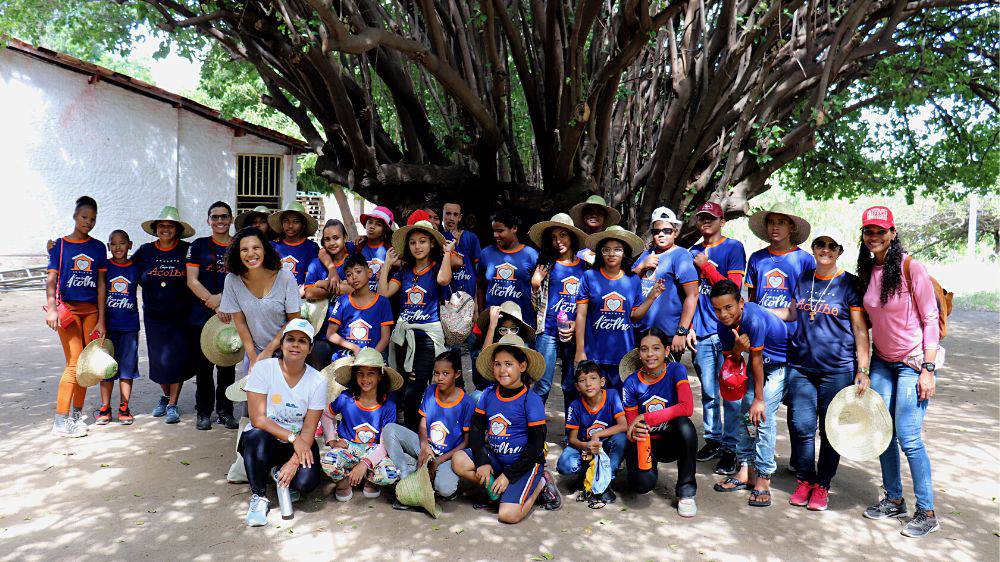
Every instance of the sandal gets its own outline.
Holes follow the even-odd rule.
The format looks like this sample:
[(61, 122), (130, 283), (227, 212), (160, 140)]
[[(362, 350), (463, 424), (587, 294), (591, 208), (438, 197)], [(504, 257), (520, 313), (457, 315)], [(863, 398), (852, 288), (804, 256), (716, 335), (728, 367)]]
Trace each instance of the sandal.
[(588, 507), (591, 509), (601, 509), (607, 506), (607, 502), (604, 500), (603, 495), (592, 495), (590, 500), (588, 503)]
[(718, 492), (732, 492), (747, 489), (748, 483), (731, 476), (720, 482), (714, 484), (713, 489)]
[[(770, 490), (758, 490), (751, 490), (748, 502), (748, 505), (752, 507), (769, 507), (771, 504), (771, 494)], [(761, 496), (767, 496), (766, 500), (757, 499)]]
[(576, 502), (590, 502), (593, 498), (593, 493), (582, 490), (576, 496)]

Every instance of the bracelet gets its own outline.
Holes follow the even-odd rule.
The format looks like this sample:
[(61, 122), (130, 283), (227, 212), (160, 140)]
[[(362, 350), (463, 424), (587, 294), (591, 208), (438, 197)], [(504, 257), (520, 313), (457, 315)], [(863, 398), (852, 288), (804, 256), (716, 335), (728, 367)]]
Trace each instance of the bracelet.
[(859, 374), (862, 374), (866, 376), (869, 376), (870, 372), (870, 368), (860, 368), (857, 370)]

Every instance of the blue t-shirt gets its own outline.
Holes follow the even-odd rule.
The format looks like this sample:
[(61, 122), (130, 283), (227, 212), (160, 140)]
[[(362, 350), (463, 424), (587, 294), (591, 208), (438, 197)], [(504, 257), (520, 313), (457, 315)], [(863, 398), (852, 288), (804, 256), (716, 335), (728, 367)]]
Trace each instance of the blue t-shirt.
[(372, 292), (377, 292), (378, 288), (378, 279), (382, 266), (384, 265), (388, 248), (385, 244), (381, 242), (374, 246), (368, 243), (362, 245), (359, 251), (365, 257), (371, 271), (371, 277), (369, 281), (369, 287)]
[[(738, 330), (739, 334), (749, 335), (751, 350), (763, 350), (763, 360), (765, 364), (780, 364), (786, 362), (786, 353), (788, 341), (788, 330), (786, 323), (773, 314), (755, 303), (746, 301)], [(734, 346), (734, 336), (731, 329), (718, 322), (717, 329), (722, 351), (731, 351)]]
[(581, 397), (572, 402), (568, 410), (566, 421), (567, 435), (569, 429), (578, 429), (577, 439), (581, 441), (589, 441), (591, 433), (603, 430), (617, 424), (617, 418), (624, 416), (624, 409), (618, 393), (601, 390), (601, 396), (598, 407), (592, 411), (583, 402)]
[[(659, 254), (659, 260), (656, 270), (646, 270), (641, 279), (643, 299), (647, 296), (652, 287), (658, 279), (663, 279), (665, 283), (663, 293), (653, 301), (646, 315), (638, 324), (640, 331), (647, 330), (652, 326), (658, 328), (668, 335), (672, 335), (676, 332), (681, 316), (685, 295), (684, 286), (698, 283), (698, 275), (693, 263), (693, 257), (689, 252), (678, 246), (674, 246), (667, 251)], [(652, 252), (648, 250), (641, 254), (635, 263), (640, 263)]]
[[(715, 267), (722, 276), (726, 277), (734, 273), (744, 274), (746, 266), (746, 256), (743, 244), (737, 240), (723, 237), (720, 241), (715, 244), (706, 247), (703, 243), (696, 244), (689, 249), (693, 257), (700, 253), (705, 253), (709, 262)], [(699, 300), (693, 323), (694, 330), (700, 340), (716, 334), (718, 320), (713, 309), (709, 295), (711, 291), (712, 283), (699, 272)]]
[(378, 343), (381, 337), (381, 326), (392, 325), (394, 321), (389, 300), (377, 294), (375, 300), (366, 307), (362, 308), (356, 305), (349, 294), (340, 296), (333, 305), (328, 318), (329, 324), (335, 328), (338, 335), (361, 348), (369, 347), (374, 348)]
[(281, 240), (273, 242), (272, 245), (281, 257), (281, 263), (283, 268), (294, 276), (299, 286), (304, 285), (306, 272), (309, 265), (318, 255), (319, 247), (317, 243), (307, 238), (305, 238), (294, 244)]
[(553, 336), (558, 336), (557, 316), (560, 311), (565, 311), (569, 320), (574, 321), (576, 317), (576, 299), (588, 264), (579, 258), (575, 258), (568, 263), (559, 261), (554, 262), (549, 272), (548, 298), (544, 326), (544, 333)]
[[(325, 280), (329, 277), (329, 272), (317, 256), (308, 266), (303, 286), (308, 287), (314, 285), (319, 281)], [(327, 336), (329, 324), (329, 313), (328, 317), (323, 319), (323, 322), (315, 337), (318, 340), (325, 340)], [(335, 264), (340, 280), (344, 280), (344, 264), (346, 261), (346, 257)], [(333, 301), (331, 298), (331, 306)]]
[(186, 260), (190, 243), (180, 240), (170, 249), (161, 249), (158, 242), (149, 242), (141, 245), (132, 258), (140, 270), (140, 282), (143, 292), (143, 311), (174, 315), (181, 314), (185, 317), (189, 317), (192, 297), (186, 282)]
[(373, 445), (379, 442), (381, 430), (389, 423), (395, 423), (397, 415), (397, 408), (395, 403), (390, 397), (386, 402), (371, 409), (367, 409), (359, 404), (349, 392), (342, 392), (329, 406), (330, 413), (334, 416), (339, 414), (341, 418), (337, 426), (338, 437), (358, 444)]
[[(228, 244), (220, 244), (211, 237), (205, 237), (194, 240), (190, 245), (186, 259), (186, 266), (198, 267), (198, 281), (213, 295), (223, 293), (225, 278), (228, 272), (225, 260)], [(196, 298), (191, 309), (190, 322), (192, 326), (201, 326), (215, 313)]]
[[(666, 364), (664, 369), (653, 378), (646, 379), (640, 371), (634, 372), (627, 377), (622, 387), (622, 401), (625, 411), (633, 411), (637, 415), (655, 412), (676, 405), (679, 401), (677, 388), (683, 384), (689, 384), (686, 369), (681, 363), (671, 362)], [(653, 433), (651, 438), (658, 438), (657, 434)]]
[(83, 241), (73, 241), (63, 236), (49, 251), (48, 272), (58, 272), (58, 285), (61, 301), (97, 303), (98, 272), (107, 270), (108, 263), (106, 246), (98, 240), (89, 237)]
[(794, 293), (799, 320), (794, 333), (790, 339), (788, 353), (788, 364), (799, 370), (814, 374), (853, 372), (856, 346), (851, 321), (851, 311), (862, 309), (862, 298), (857, 289), (858, 277), (841, 270), (831, 278), (815, 276), (815, 269), (803, 273), (796, 286)]
[(532, 303), (530, 279), (537, 263), (538, 255), (536, 250), (522, 244), (516, 250), (508, 251), (502, 250), (494, 245), (483, 250), (477, 272), (485, 279), (485, 306), (497, 306), (507, 301), (513, 301), (519, 305), (523, 318), (534, 318), (534, 308)]
[[(623, 269), (616, 278), (609, 278), (602, 269), (592, 269), (585, 272), (577, 298), (577, 303), (588, 303), (585, 337), (585, 351), (587, 358), (600, 364), (617, 365), (625, 354), (635, 347), (634, 334), (634, 327), (630, 317), (631, 312), (642, 303), (640, 278), (635, 275), (627, 275)], [(608, 386), (618, 387), (619, 380), (608, 381)]]
[[(754, 252), (749, 258), (745, 283), (747, 287), (755, 288), (755, 302), (765, 308), (787, 308), (793, 303), (793, 291), (803, 272), (816, 267), (813, 255), (797, 247), (783, 254), (774, 254), (767, 248)], [(794, 332), (796, 323), (788, 323), (789, 334)]]
[(119, 264), (109, 260), (106, 277), (107, 289), (106, 320), (107, 330), (130, 332), (137, 332), (139, 328), (139, 315), (137, 303), (137, 296), (140, 272), (138, 266), (131, 260)]
[[(464, 291), (475, 298), (476, 292), (476, 269), (481, 258), (482, 251), (478, 237), (470, 230), (463, 231), (457, 244), (455, 250), (463, 258), (463, 265), (459, 268), (452, 268), (452, 282), (451, 287), (453, 291)], [(445, 240), (453, 240), (455, 236), (450, 232), (444, 232)]]
[(437, 385), (430, 385), (426, 390), (420, 407), (419, 412), (425, 419), (427, 434), (430, 445), (437, 455), (442, 455), (452, 450), (464, 440), (464, 432), (469, 430), (473, 412), (476, 406), (475, 400), (463, 391), (459, 389), (459, 397), (451, 403), (442, 403), (438, 397)]
[(400, 318), (410, 323), (418, 324), (439, 322), (439, 308), (442, 297), (441, 288), (437, 281), (437, 276), (440, 268), (437, 263), (433, 262), (420, 271), (413, 268), (398, 271), (389, 281), (389, 285), (394, 284), (399, 286), (398, 293), (401, 305)]
[(492, 385), (483, 391), (474, 411), (486, 415), (486, 444), (504, 469), (518, 459), (528, 441), (529, 427), (546, 424), (546, 417), (542, 400), (536, 393), (528, 391), (527, 386), (523, 387), (520, 392), (513, 397), (505, 399), (500, 396), (497, 385)]

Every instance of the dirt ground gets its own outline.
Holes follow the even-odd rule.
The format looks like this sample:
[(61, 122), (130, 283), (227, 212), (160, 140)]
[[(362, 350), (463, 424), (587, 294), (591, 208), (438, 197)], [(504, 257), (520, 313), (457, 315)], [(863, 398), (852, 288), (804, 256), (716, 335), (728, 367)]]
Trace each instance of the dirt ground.
[[(136, 425), (93, 427), (88, 438), (57, 440), (49, 435), (56, 387), (63, 359), (58, 339), (42, 322), (40, 291), (0, 295), (0, 472), (0, 560), (111, 559), (115, 560), (346, 559), (616, 560), (687, 559), (693, 560), (861, 558), (870, 559), (997, 560), (1000, 523), (997, 498), (1000, 494), (1000, 412), (998, 408), (998, 314), (956, 311), (947, 341), (948, 364), (939, 377), (938, 394), (927, 411), (925, 437), (932, 462), (940, 531), (922, 540), (901, 537), (899, 522), (872, 522), (861, 517), (861, 511), (880, 495), (879, 464), (844, 461), (834, 482), (829, 511), (820, 514), (786, 504), (796, 481), (782, 468), (774, 480), (774, 505), (768, 509), (748, 508), (745, 494), (722, 494), (712, 491), (714, 461), (698, 465), (698, 516), (690, 521), (677, 517), (673, 496), (674, 466), (661, 466), (658, 488), (643, 497), (621, 492), (617, 503), (592, 511), (564, 492), (564, 509), (554, 512), (537, 511), (516, 527), (499, 524), (492, 513), (475, 511), (466, 499), (445, 504), (442, 518), (435, 520), (421, 513), (393, 511), (386, 497), (340, 504), (331, 499), (332, 484), (326, 484), (299, 505), (294, 520), (285, 521), (272, 509), (267, 528), (249, 529), (244, 524), (248, 487), (226, 483), (225, 475), (233, 456), (235, 433), (217, 425), (207, 433), (194, 430), (193, 383), (186, 386), (181, 397), (182, 423), (171, 427), (149, 415), (159, 389), (147, 379), (137, 382), (132, 402)], [(554, 469), (564, 427), (558, 390), (550, 404), (548, 467)], [(789, 446), (784, 419), (779, 422), (779, 464), (787, 465)], [(912, 510), (912, 484), (904, 467), (904, 491)], [(98, 405), (96, 388), (88, 394), (88, 412)], [(144, 348), (139, 370), (147, 372)]]

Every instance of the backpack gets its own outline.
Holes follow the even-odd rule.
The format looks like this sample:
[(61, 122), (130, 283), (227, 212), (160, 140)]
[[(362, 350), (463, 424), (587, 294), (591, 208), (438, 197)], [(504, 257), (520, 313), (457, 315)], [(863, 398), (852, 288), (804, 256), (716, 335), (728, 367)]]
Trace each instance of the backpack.
[[(939, 339), (944, 339), (947, 333), (947, 317), (953, 312), (953, 300), (954, 294), (944, 289), (934, 277), (929, 276), (933, 287), (939, 316), (938, 321), (940, 334)], [(913, 258), (907, 255), (903, 264), (904, 276), (910, 291), (911, 298), (916, 306), (915, 297), (912, 290), (912, 282), (910, 270), (910, 264)]]
[(446, 345), (451, 346), (463, 343), (468, 337), (472, 330), (473, 323), (476, 313), (476, 303), (472, 296), (463, 291), (456, 291), (446, 300), (441, 303), (439, 310), (440, 322), (444, 333)]

